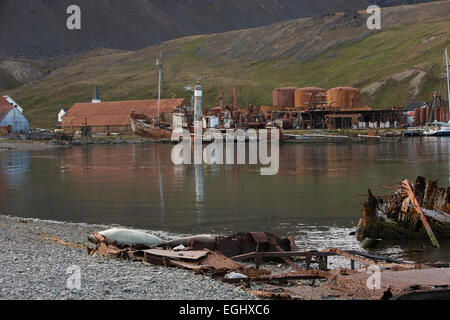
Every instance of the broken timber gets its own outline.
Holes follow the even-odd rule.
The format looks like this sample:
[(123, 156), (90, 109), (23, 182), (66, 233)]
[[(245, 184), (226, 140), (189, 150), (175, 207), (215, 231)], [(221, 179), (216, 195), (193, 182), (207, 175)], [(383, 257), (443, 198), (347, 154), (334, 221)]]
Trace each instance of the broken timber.
[[(414, 208), (419, 215), (422, 222), (434, 246), (438, 248), (440, 247), (438, 242), (426, 219), (422, 210), (411, 188), (410, 184), (408, 180), (404, 180), (402, 183), (403, 188), (405, 189), (411, 202), (412, 202)], [(434, 201), (434, 197), (437, 185), (437, 181), (434, 181), (429, 184), (433, 184), (434, 186), (432, 193), (432, 195), (426, 193), (423, 201), (424, 205), (428, 207), (432, 207)], [(431, 192), (428, 189), (427, 191)]]
[(438, 239), (450, 239), (450, 187), (439, 187), (436, 180), (427, 180), (422, 177), (418, 177), (413, 187), (405, 180), (385, 196), (376, 198), (369, 189), (368, 199), (364, 204), (364, 213), (363, 217), (358, 224), (356, 236), (360, 242), (366, 239), (401, 240), (414, 239), (419, 240), (429, 238), (435, 247), (439, 246)]

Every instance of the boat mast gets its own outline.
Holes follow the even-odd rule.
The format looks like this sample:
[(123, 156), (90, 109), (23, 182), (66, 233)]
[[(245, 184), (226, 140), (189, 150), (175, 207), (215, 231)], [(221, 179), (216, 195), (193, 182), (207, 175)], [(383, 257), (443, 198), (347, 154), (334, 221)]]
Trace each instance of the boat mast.
[(162, 71), (162, 61), (161, 63), (162, 58), (162, 54), (160, 52), (160, 58), (156, 60), (156, 66), (158, 67), (159, 71), (158, 90), (158, 116), (157, 120), (159, 125), (160, 120), (160, 116), (161, 100), (161, 89)]
[[(448, 97), (449, 109), (449, 115), (450, 113), (450, 85), (449, 68), (448, 53), (447, 49), (445, 49), (446, 61), (447, 80)], [(445, 119), (444, 120), (445, 122)]]

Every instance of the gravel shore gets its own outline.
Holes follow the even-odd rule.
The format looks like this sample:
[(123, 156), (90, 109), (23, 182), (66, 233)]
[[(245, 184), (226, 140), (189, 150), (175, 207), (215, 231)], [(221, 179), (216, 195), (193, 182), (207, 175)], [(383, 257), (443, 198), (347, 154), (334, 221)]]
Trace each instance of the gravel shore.
[[(110, 227), (91, 225), (53, 222), (0, 216), (0, 299), (16, 300), (27, 299), (108, 299), (191, 300), (239, 300), (258, 299), (233, 285), (225, 284), (220, 281), (185, 270), (159, 267), (139, 262), (133, 262), (88, 255), (85, 247), (88, 243), (87, 238), (92, 231), (101, 230)], [(81, 276), (81, 286), (80, 290), (68, 288), (67, 283), (72, 274), (66, 271), (72, 266), (79, 268)], [(170, 238), (166, 235), (156, 233), (159, 237)]]

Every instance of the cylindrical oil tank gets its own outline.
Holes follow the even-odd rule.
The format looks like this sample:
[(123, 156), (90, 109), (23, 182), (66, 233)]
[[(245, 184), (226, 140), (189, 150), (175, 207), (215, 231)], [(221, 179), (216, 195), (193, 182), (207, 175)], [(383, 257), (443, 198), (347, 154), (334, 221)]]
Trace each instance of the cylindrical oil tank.
[(436, 107), (434, 108), (433, 117), (434, 119), (431, 120), (435, 120), (439, 122), (441, 118), (441, 109), (440, 107)]
[(415, 108), (414, 112), (414, 116), (415, 120), (414, 118), (415, 125), (416, 127), (421, 125), (420, 112), (421, 109), (419, 108)]
[(261, 112), (265, 112), (266, 113), (275, 111), (279, 111), (282, 109), (278, 106), (261, 106)]
[(444, 109), (445, 109), (445, 122), (449, 122), (449, 110), (446, 106)]
[(327, 104), (329, 108), (348, 109), (356, 108), (360, 108), (361, 104), (361, 90), (356, 88), (346, 87), (339, 87), (335, 88), (327, 90)]
[(325, 106), (327, 99), (327, 90), (322, 88), (314, 87), (306, 87), (308, 88), (303, 88), (295, 90), (295, 108), (304, 110), (309, 108), (310, 105), (315, 106)]
[(273, 90), (273, 104), (274, 106), (287, 107), (294, 107), (295, 105), (295, 90), (299, 89), (298, 88), (294, 87), (283, 87), (285, 88), (280, 88)]
[(427, 119), (426, 116), (427, 116), (426, 112), (426, 108), (421, 108), (420, 111), (420, 124), (423, 125), (425, 124)]
[(438, 121), (444, 122), (448, 122), (446, 120), (446, 109), (445, 107), (441, 107), (440, 110), (440, 119)]
[(430, 120), (430, 110), (429, 108), (425, 108), (426, 110), (426, 114), (425, 123), (428, 123)]

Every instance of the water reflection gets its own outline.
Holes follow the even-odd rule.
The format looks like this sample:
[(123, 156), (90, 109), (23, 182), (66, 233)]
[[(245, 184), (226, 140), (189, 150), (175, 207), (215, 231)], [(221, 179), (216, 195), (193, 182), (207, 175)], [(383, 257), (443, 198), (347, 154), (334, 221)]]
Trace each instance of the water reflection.
[(365, 199), (356, 196), (370, 188), (377, 190), (378, 185), (396, 182), (406, 178), (414, 179), (418, 175), (440, 179), (442, 184), (449, 180), (449, 139), (443, 138), (407, 139), (391, 143), (370, 143), (282, 145), (280, 151), (280, 170), (278, 176), (261, 176), (258, 165), (195, 166), (174, 166), (171, 161), (171, 145), (136, 145), (79, 147), (38, 152), (0, 152), (0, 214), (79, 222), (118, 224), (143, 228), (192, 233), (214, 232), (265, 231), (294, 235), (298, 241), (320, 241), (325, 247), (328, 241), (335, 241), (337, 246), (344, 242), (349, 247), (358, 246), (353, 237), (343, 234), (352, 229), (361, 215), (361, 202)]
[[(158, 161), (159, 175), (159, 179), (160, 199), (160, 223), (163, 224), (164, 224), (165, 220), (165, 203), (164, 196), (163, 179), (162, 174), (161, 161), (160, 156), (158, 156)], [(133, 156), (135, 153), (136, 152), (133, 152)]]

